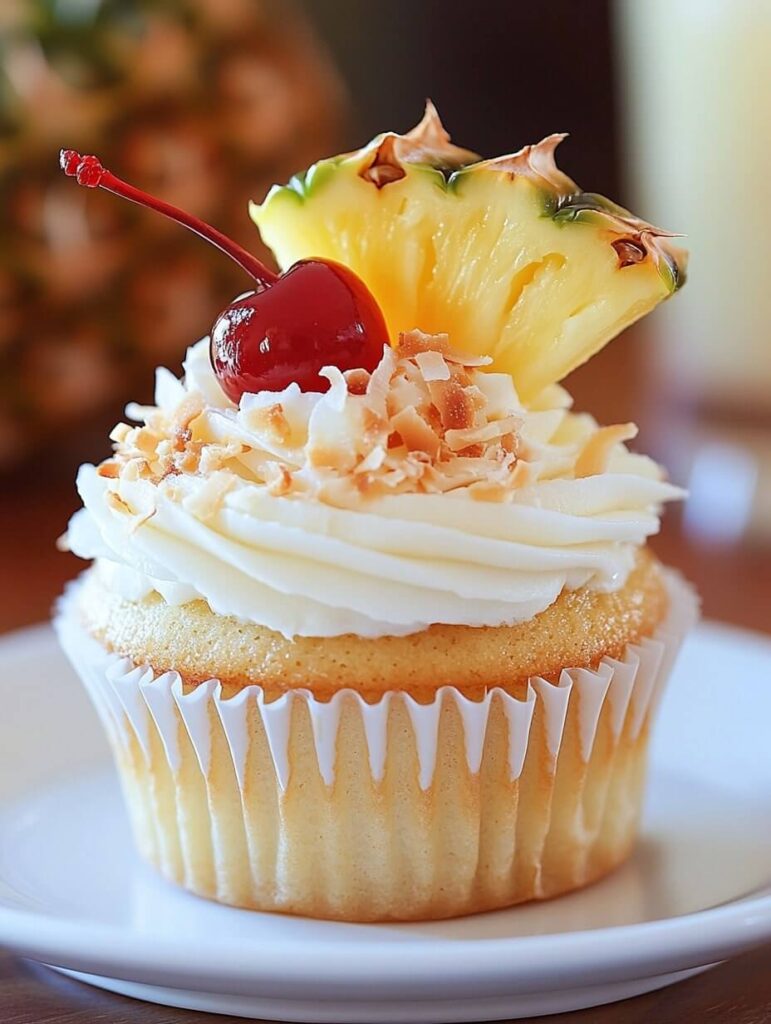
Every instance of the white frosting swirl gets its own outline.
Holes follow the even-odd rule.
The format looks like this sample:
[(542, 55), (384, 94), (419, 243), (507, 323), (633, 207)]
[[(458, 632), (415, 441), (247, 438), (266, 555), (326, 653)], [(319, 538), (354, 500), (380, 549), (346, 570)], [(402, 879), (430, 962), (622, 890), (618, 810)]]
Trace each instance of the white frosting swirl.
[[(658, 529), (660, 504), (683, 493), (662, 480), (658, 466), (614, 441), (626, 432), (604, 433), (590, 417), (570, 414), (566, 392), (554, 386), (531, 411), (521, 408), (509, 376), (465, 368), (471, 394), (484, 415), (477, 436), (492, 439), (449, 453), (443, 441), (444, 463), (393, 444), (393, 404), (420, 406), (417, 380), (428, 394), (452, 361), (429, 359), (421, 369), (388, 351), (365, 396), (351, 392), (339, 371), (329, 370), (332, 387), (325, 395), (302, 393), (295, 385), (283, 392), (246, 395), (237, 410), (223, 394), (211, 370), (206, 339), (188, 351), (183, 382), (161, 369), (157, 375), (156, 407), (126, 411), (147, 426), (116, 428), (117, 459), (80, 469), (77, 485), (85, 507), (70, 520), (68, 546), (83, 558), (95, 558), (110, 587), (133, 601), (155, 590), (173, 604), (203, 598), (215, 612), (264, 625), (287, 636), (403, 635), (439, 623), (491, 626), (528, 620), (550, 605), (564, 588), (623, 586), (639, 546)], [(516, 423), (516, 455), (501, 436)], [(484, 480), (499, 481), (491, 501)], [(389, 410), (373, 424), (373, 411)], [(456, 446), (466, 443), (457, 430)]]

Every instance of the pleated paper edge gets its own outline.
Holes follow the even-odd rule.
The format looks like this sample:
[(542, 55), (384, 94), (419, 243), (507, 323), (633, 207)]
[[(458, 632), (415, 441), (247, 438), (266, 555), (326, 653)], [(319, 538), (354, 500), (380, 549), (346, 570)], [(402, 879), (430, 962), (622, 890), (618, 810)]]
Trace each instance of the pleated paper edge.
[(179, 672), (154, 673), (153, 669), (106, 650), (80, 624), (75, 607), (78, 583), (71, 585), (60, 602), (54, 623), (61, 645), (83, 681), (101, 719), (114, 741), (123, 739), (127, 719), (142, 750), (149, 759), (151, 721), (158, 730), (172, 773), (180, 766), (179, 731), (181, 717), (204, 775), (208, 774), (211, 750), (210, 704), (215, 706), (228, 742), (239, 785), (243, 786), (250, 739), (247, 709), (257, 704), (281, 791), (288, 786), (290, 770), (288, 750), (293, 702), (301, 699), (308, 708), (320, 774), (327, 785), (334, 784), (338, 726), (344, 700), (352, 699), (358, 703), (364, 728), (372, 777), (377, 782), (384, 777), (391, 702), (401, 700), (409, 713), (418, 753), (421, 789), (430, 789), (436, 767), (440, 716), (446, 701), (453, 701), (463, 724), (467, 763), (471, 774), (478, 772), (482, 759), (488, 718), (493, 700), (500, 699), (508, 722), (510, 778), (517, 779), (523, 770), (536, 703), (542, 703), (548, 751), (556, 763), (572, 690), (579, 693), (581, 755), (586, 762), (590, 759), (600, 717), (606, 700), (610, 702), (610, 725), (617, 739), (629, 716), (632, 740), (639, 735), (649, 711), (654, 711), (686, 633), (698, 618), (698, 601), (691, 587), (675, 571), (665, 571), (669, 605), (667, 616), (651, 637), (627, 646), (622, 659), (603, 658), (596, 669), (565, 668), (556, 684), (537, 676), (529, 679), (525, 700), (516, 699), (497, 686), (489, 690), (481, 701), (472, 701), (451, 685), (439, 688), (433, 701), (424, 705), (402, 692), (388, 692), (371, 705), (354, 689), (341, 689), (328, 701), (320, 701), (308, 690), (294, 689), (268, 702), (261, 687), (253, 683), (231, 698), (223, 698), (220, 682), (212, 678), (185, 694)]

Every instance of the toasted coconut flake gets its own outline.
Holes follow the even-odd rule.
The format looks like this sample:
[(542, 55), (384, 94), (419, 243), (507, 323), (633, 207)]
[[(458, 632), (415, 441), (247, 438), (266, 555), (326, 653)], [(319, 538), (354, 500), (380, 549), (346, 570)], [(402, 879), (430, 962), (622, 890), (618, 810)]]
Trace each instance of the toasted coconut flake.
[(398, 358), (403, 359), (413, 357), (422, 352), (438, 352), (446, 355), (450, 351), (449, 336), (445, 334), (430, 335), (416, 329), (406, 332), (402, 332), (395, 347)]
[(133, 445), (139, 452), (149, 455), (154, 453), (162, 437), (152, 430), (147, 427), (142, 427), (134, 432)]
[(110, 459), (103, 462), (97, 468), (97, 474), (102, 477), (107, 478), (116, 478), (120, 476), (121, 466), (117, 460)]
[(144, 476), (149, 475), (149, 465), (146, 460), (138, 458), (133, 458), (123, 464), (120, 474), (121, 478), (127, 481), (135, 481)]
[(184, 452), (191, 441), (192, 437), (192, 433), (191, 428), (187, 427), (176, 430), (172, 439), (172, 447), (178, 452)]
[(426, 421), (413, 406), (407, 406), (391, 418), (391, 425), (398, 434), (408, 451), (423, 451), (432, 458), (436, 458), (440, 450), (441, 440)]
[(423, 378), (427, 383), (435, 381), (445, 381), (451, 379), (451, 374), (450, 369), (442, 354), (436, 351), (424, 351), (416, 354), (414, 358)]
[(482, 414), (487, 418), (489, 414), (488, 409), (488, 398), (480, 388), (473, 384), (468, 384), (465, 388), (468, 397), (472, 403), (476, 412)]
[(345, 372), (344, 375), (347, 385), (349, 394), (356, 395), (365, 395), (370, 377), (369, 373), (363, 369), (353, 369)]
[(462, 365), (468, 368), (478, 368), (489, 365), (493, 362), (492, 357), (484, 355), (476, 356), (453, 351), (448, 351), (444, 353), (444, 357), (447, 362)]
[(458, 450), (458, 455), (467, 458), (481, 458), (485, 453), (485, 446), (480, 443), (473, 443)]
[(506, 453), (516, 454), (518, 450), (518, 439), (517, 434), (512, 431), (501, 435), (500, 440), (501, 449)]
[(444, 382), (433, 382), (428, 385), (432, 399), (438, 410), (443, 427), (447, 430), (467, 430), (474, 425), (475, 415), (474, 402), (461, 384), (454, 380)]
[(174, 413), (172, 420), (173, 425), (176, 430), (183, 430), (189, 427), (193, 420), (204, 411), (205, 405), (205, 401), (203, 395), (197, 392), (189, 392), (177, 407)]
[(290, 425), (286, 417), (281, 403), (277, 402), (271, 405), (251, 408), (248, 414), (249, 427), (258, 432), (263, 432), (274, 442), (278, 444), (285, 444), (289, 441), (291, 433)]
[(445, 441), (451, 450), (459, 452), (471, 445), (482, 444), (499, 439), (503, 436), (511, 433), (520, 426), (520, 418), (513, 415), (503, 419), (491, 422), (475, 428), (465, 429), (449, 429), (445, 435)]
[(120, 421), (112, 430), (109, 435), (110, 440), (117, 444), (122, 444), (132, 429), (129, 424)]
[(386, 405), (387, 415), (391, 417), (398, 414), (402, 409), (411, 406), (425, 410), (428, 405), (428, 398), (425, 387), (421, 387), (419, 382), (410, 380), (403, 376), (399, 375), (392, 380), (390, 389), (387, 395)]
[[(197, 469), (202, 475), (208, 475), (224, 468), (231, 461), (238, 458), (245, 450), (245, 446), (237, 442), (229, 444), (212, 444), (201, 446), (197, 452), (192, 444), (188, 450), (188, 454), (191, 459), (197, 459), (198, 464)], [(190, 472), (196, 472), (193, 462), (191, 462)]]
[(615, 446), (621, 443), (632, 439), (637, 436), (638, 428), (634, 423), (625, 423), (599, 428), (589, 437), (575, 463), (575, 478), (581, 478), (600, 474), (606, 471), (609, 459)]
[[(291, 389), (281, 401), (213, 413), (199, 392), (186, 392), (176, 407), (145, 409), (143, 426), (119, 425), (113, 432), (115, 455), (99, 466), (111, 508), (125, 516), (137, 515), (109, 484), (112, 479), (147, 480), (186, 502), (193, 493), (195, 514), (204, 519), (215, 516), (230, 488), (245, 480), (277, 497), (310, 498), (341, 508), (355, 508), (363, 501), (391, 495), (466, 492), (472, 500), (498, 502), (512, 500), (517, 489), (540, 481), (604, 472), (615, 445), (635, 435), (631, 424), (601, 429), (568, 413), (561, 388), (543, 395), (541, 412), (522, 411), (512, 380), (504, 374), (483, 374), (479, 368), (487, 360), (451, 352), (446, 334), (433, 337), (416, 330), (401, 335), (396, 348), (387, 347), (375, 371), (326, 369), (332, 387), (325, 395), (310, 395)], [(190, 476), (198, 476), (202, 482), (190, 488)]]
[(379, 412), (365, 405), (361, 412), (361, 421), (362, 429), (365, 440), (372, 443), (386, 437), (386, 431), (388, 424), (387, 416), (383, 415)]
[(314, 443), (307, 446), (307, 462), (310, 467), (318, 469), (328, 469), (343, 474), (351, 471), (353, 467), (349, 452), (330, 446)]
[(387, 448), (382, 445), (376, 445), (364, 458), (355, 469), (354, 473), (372, 473), (378, 470), (383, 464), (387, 456)]

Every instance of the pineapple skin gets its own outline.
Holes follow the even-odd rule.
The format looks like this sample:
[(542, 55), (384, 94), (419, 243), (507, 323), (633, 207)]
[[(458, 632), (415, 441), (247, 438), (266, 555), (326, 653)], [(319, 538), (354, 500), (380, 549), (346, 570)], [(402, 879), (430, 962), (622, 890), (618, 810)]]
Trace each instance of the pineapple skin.
[(551, 136), (512, 155), (484, 161), (452, 145), (431, 104), (421, 124), (405, 135), (383, 134), (359, 151), (320, 161), (282, 186), (273, 186), (262, 205), (251, 204), (250, 214), (283, 270), (302, 257), (319, 256), (341, 261), (362, 277), (380, 303), (392, 338), (414, 327), (428, 333), (448, 333), (454, 349), (492, 356), (492, 369), (510, 373), (523, 401), (534, 400), (546, 387), (558, 381), (681, 286), (685, 278), (686, 254), (671, 244), (669, 235), (602, 197), (584, 192), (555, 166), (554, 151), (564, 136)]

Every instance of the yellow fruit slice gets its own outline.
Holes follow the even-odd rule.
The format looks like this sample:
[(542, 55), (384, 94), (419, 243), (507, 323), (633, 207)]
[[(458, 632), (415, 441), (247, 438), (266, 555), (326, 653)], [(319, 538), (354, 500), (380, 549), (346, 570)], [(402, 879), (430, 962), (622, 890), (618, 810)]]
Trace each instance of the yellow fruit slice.
[(687, 255), (670, 242), (671, 235), (639, 219), (599, 195), (584, 192), (555, 166), (554, 151), (564, 136), (553, 135), (514, 154), (485, 161), (451, 143), (431, 103), (420, 125), (404, 136), (386, 132), (358, 151), (321, 161), (283, 186), (274, 187), (261, 205), (251, 204), (251, 216), (283, 269), (302, 258), (319, 255), (343, 262), (363, 278), (381, 305), (393, 338), (410, 329), (449, 334), (453, 348), (493, 357), (493, 369), (509, 372), (525, 402), (581, 364), (622, 330), (682, 286)]

